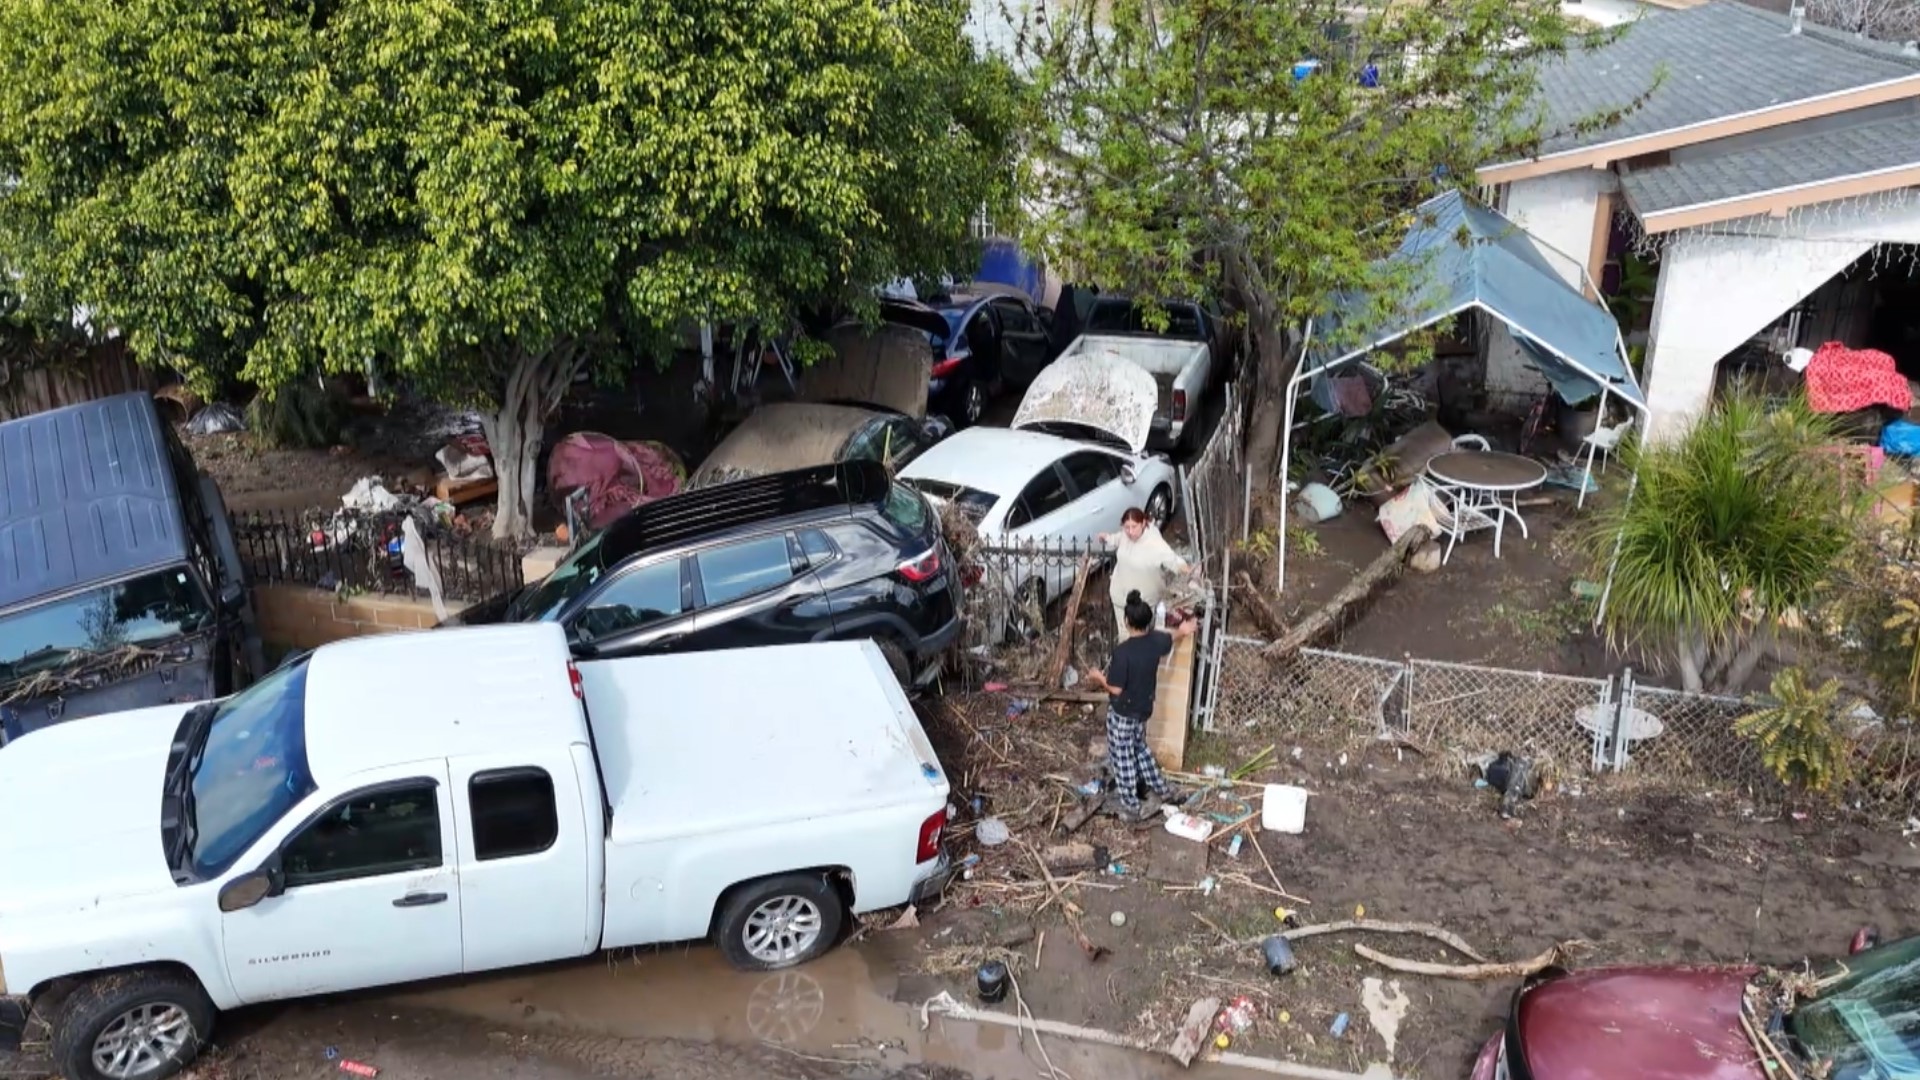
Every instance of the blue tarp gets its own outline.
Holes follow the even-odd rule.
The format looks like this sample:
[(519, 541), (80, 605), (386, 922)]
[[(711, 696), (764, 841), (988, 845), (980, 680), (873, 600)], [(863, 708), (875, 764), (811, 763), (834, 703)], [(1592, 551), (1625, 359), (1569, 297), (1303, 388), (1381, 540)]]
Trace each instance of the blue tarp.
[(1384, 312), (1367, 297), (1348, 297), (1336, 302), (1330, 315), (1318, 322), (1305, 366), (1307, 373), (1333, 367), (1468, 309), (1477, 308), (1507, 324), (1516, 342), (1567, 402), (1577, 404), (1595, 397), (1602, 387), (1644, 411), (1647, 406), (1622, 350), (1614, 316), (1563, 279), (1529, 235), (1511, 220), (1455, 191), (1430, 199), (1416, 210), (1404, 240), (1389, 262), (1411, 277), (1411, 287)]

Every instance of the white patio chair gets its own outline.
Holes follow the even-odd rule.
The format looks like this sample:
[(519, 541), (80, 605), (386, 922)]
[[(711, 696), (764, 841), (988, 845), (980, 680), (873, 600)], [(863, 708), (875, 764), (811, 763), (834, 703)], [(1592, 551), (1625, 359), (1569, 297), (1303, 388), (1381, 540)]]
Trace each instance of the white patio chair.
[(1435, 518), (1448, 537), (1448, 543), (1442, 557), (1442, 566), (1449, 561), (1454, 547), (1463, 536), (1470, 532), (1485, 529), (1492, 529), (1495, 534), (1494, 551), (1498, 559), (1503, 517), (1466, 504), (1459, 489), (1435, 484), (1430, 501)]
[(1601, 459), (1602, 472), (1622, 440), (1634, 425), (1636, 417), (1630, 415), (1626, 420), (1612, 427), (1600, 426), (1583, 440), (1582, 453), (1585, 459), (1582, 487), (1576, 505), (1577, 509), (1583, 507), (1585, 495), (1592, 484), (1593, 465), (1596, 457)]
[(1452, 439), (1452, 448), (1459, 450), (1475, 450), (1486, 452), (1491, 450), (1489, 441), (1483, 436), (1476, 434), (1464, 434)]

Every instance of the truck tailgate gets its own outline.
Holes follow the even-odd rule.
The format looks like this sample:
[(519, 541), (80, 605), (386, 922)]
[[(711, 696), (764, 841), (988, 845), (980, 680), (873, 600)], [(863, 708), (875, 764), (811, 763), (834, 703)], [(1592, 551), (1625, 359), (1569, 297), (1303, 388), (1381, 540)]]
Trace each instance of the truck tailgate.
[(589, 713), (614, 815), (611, 841), (633, 843), (903, 805), (938, 807), (949, 789), (931, 745), (879, 651), (871, 642), (838, 642), (588, 662), (579, 665)]

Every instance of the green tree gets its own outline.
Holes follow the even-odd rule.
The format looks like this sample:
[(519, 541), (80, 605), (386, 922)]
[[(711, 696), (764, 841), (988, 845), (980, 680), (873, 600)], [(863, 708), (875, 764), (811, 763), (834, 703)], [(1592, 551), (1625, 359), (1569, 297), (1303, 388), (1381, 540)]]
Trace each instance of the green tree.
[(502, 473), (496, 536), (527, 532), (535, 457), (545, 421), (579, 372), (619, 364), (608, 327), (628, 328), (645, 348), (702, 319), (787, 325), (799, 311), (870, 302), (876, 283), (962, 271), (970, 260), (969, 217), (1009, 205), (1015, 85), (1007, 65), (975, 55), (958, 3), (903, 0), (138, 0), (112, 4), (3, 0), (0, 20), (0, 243), (33, 279), (86, 298), (146, 359), (167, 361), (204, 387), (233, 372), (268, 389), (322, 371), (357, 372), (372, 357), (425, 391), (478, 406)]
[[(1541, 58), (1565, 51), (1570, 33), (1556, 0), (1426, 0), (1422, 3), (1216, 0), (1068, 0), (1019, 19), (1019, 54), (1034, 76), (1034, 229), (1053, 259), (1086, 280), (1138, 289), (1149, 298), (1212, 295), (1242, 311), (1255, 368), (1248, 465), (1266, 478), (1277, 474), (1284, 390), (1299, 360), (1298, 329), (1343, 293), (1366, 291), (1385, 309), (1408, 283), (1389, 279), (1373, 263), (1399, 243), (1398, 230), (1378, 226), (1444, 187), (1466, 182), (1483, 162), (1517, 156), (1540, 135), (1529, 103)], [(1310, 59), (1321, 65), (1310, 76), (1295, 80), (1293, 64)]]
[(1828, 597), (1836, 572), (1859, 553), (1859, 519), (1871, 496), (1863, 478), (1847, 476), (1829, 418), (1813, 413), (1801, 398), (1775, 410), (1751, 391), (1739, 390), (1721, 399), (1678, 440), (1625, 447), (1622, 458), (1638, 479), (1630, 497), (1595, 514), (1585, 540), (1599, 575), (1611, 573), (1604, 627), (1616, 646), (1639, 646), (1677, 667), (1686, 690), (1738, 692), (1779, 637), (1807, 624)]

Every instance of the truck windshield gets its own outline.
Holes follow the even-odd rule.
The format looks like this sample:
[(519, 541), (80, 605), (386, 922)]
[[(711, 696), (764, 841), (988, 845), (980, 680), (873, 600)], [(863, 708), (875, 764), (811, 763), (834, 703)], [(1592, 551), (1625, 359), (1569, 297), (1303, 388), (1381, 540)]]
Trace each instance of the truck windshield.
[(1885, 945), (1846, 959), (1847, 975), (1837, 984), (1796, 1009), (1790, 1023), (1792, 1033), (1810, 1060), (1832, 1062), (1831, 1080), (1920, 1080), (1920, 936)]
[(194, 871), (202, 880), (222, 873), (279, 820), (314, 789), (306, 754), (304, 697), (308, 664), (304, 658), (276, 671), (220, 705), (213, 714), (191, 767), (191, 821), (197, 838), (192, 850)]
[(57, 683), (63, 675), (75, 675), (75, 668), (123, 664), (135, 653), (211, 626), (215, 619), (197, 582), (185, 567), (175, 567), (79, 592), (0, 616), (0, 685), (41, 675)]
[(603, 530), (587, 540), (538, 584), (524, 590), (511, 602), (506, 614), (507, 620), (517, 622), (550, 621), (573, 599), (591, 587), (606, 570), (601, 545), (608, 531)]

